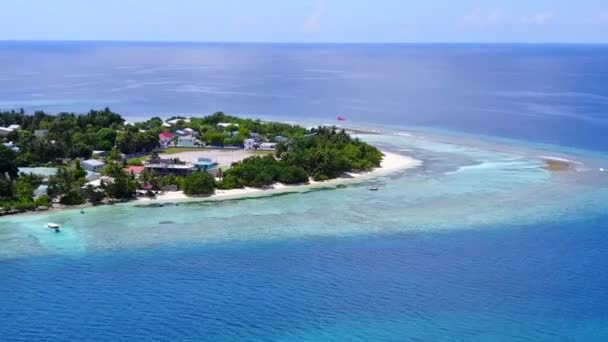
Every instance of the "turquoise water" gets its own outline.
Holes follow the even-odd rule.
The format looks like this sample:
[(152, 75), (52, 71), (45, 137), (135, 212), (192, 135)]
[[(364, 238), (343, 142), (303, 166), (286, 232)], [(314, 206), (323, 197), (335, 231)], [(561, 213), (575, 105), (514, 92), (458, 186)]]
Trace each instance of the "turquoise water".
[[(159, 207), (131, 203), (87, 209), (86, 214), (68, 210), (1, 218), (0, 223), (0, 286), (9, 290), (0, 308), (2, 336), (10, 340), (270, 340), (275, 341), (462, 340), (603, 341), (608, 335), (608, 268), (605, 263), (608, 252), (607, 223), (608, 177), (597, 168), (606, 162), (595, 154), (570, 156), (586, 162), (577, 172), (549, 173), (538, 156), (547, 151), (486, 141), (475, 145), (469, 139), (412, 133), (365, 135), (360, 137), (392, 152), (406, 154), (423, 161), (420, 167), (353, 183), (236, 200), (191, 202)], [(62, 224), (62, 234), (51, 234), (42, 227), (48, 221)], [(380, 187), (378, 193), (366, 190), (371, 183)], [(569, 156), (565, 151), (555, 151), (561, 156)]]

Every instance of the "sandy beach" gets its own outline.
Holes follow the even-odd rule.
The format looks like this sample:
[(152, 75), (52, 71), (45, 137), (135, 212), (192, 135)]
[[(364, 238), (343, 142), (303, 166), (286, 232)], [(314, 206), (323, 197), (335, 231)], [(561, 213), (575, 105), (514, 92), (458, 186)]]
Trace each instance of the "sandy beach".
[(239, 149), (235, 150), (221, 149), (202, 149), (199, 151), (189, 151), (167, 154), (161, 154), (161, 157), (166, 158), (178, 158), (183, 161), (195, 163), (200, 158), (208, 158), (215, 162), (221, 167), (228, 167), (234, 163), (255, 155), (262, 155), (271, 153), (273, 152), (255, 151), (250, 151)]
[(159, 202), (182, 201), (194, 201), (203, 199), (210, 200), (232, 199), (265, 195), (287, 191), (300, 191), (316, 187), (337, 185), (365, 181), (376, 177), (417, 167), (421, 165), (422, 161), (415, 159), (411, 157), (390, 152), (382, 151), (384, 155), (381, 166), (371, 171), (362, 173), (347, 173), (342, 177), (331, 180), (319, 182), (311, 180), (308, 184), (296, 185), (286, 185), (277, 183), (271, 187), (263, 189), (257, 188), (247, 188), (227, 190), (216, 190), (214, 194), (210, 196), (198, 197), (190, 197), (185, 195), (182, 191), (168, 192), (157, 195), (156, 198), (138, 198), (137, 202)]

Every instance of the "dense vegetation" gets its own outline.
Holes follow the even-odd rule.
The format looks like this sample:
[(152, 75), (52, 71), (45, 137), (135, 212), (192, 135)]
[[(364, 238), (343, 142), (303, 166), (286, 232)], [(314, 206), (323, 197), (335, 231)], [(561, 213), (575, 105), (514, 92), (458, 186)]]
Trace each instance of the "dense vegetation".
[[(92, 110), (85, 114), (63, 113), (52, 115), (40, 111), (30, 115), (20, 111), (0, 112), (0, 126), (7, 127), (16, 123), (22, 127), (0, 138), (0, 142), (8, 144), (11, 148), (0, 145), (0, 209), (30, 210), (40, 206), (49, 206), (53, 200), (68, 205), (99, 202), (105, 199), (129, 199), (135, 197), (137, 190), (145, 191), (147, 195), (154, 196), (154, 191), (166, 189), (180, 189), (189, 195), (211, 195), (215, 188), (228, 189), (244, 187), (265, 187), (277, 182), (288, 184), (306, 183), (310, 178), (321, 180), (336, 178), (346, 172), (366, 171), (379, 166), (382, 156), (379, 150), (334, 128), (306, 129), (296, 125), (240, 118), (219, 113), (197, 118), (171, 117), (169, 125), (157, 116), (146, 121), (129, 124), (118, 114), (106, 108), (102, 110)], [(158, 158), (159, 132), (189, 129), (208, 145), (223, 146), (242, 146), (244, 140), (253, 137), (261, 141), (277, 142), (275, 154), (251, 157), (232, 165), (230, 169), (220, 172), (218, 180), (204, 172), (197, 172), (188, 176), (158, 175), (147, 169), (137, 177), (124, 171), (126, 165), (142, 165), (144, 157), (125, 160), (123, 155), (150, 154)], [(103, 176), (98, 188), (87, 183), (87, 173), (80, 164), (80, 160), (90, 158), (96, 150), (105, 152), (106, 165), (101, 172)], [(34, 196), (34, 191), (44, 182), (41, 177), (19, 173), (20, 166), (48, 166), (57, 168), (56, 174), (48, 178), (48, 196)]]
[(182, 189), (186, 195), (209, 195), (213, 193), (215, 189), (215, 178), (207, 172), (198, 171), (194, 173), (185, 177), (182, 182)]
[(4, 207), (13, 208), (20, 211), (24, 211), (31, 210), (39, 206), (46, 206), (50, 205), (50, 199), (46, 196), (41, 196), (34, 201), (34, 190), (39, 187), (42, 183), (41, 177), (25, 173), (19, 174), (16, 162), (17, 154), (5, 146), (0, 145), (0, 207)]
[(228, 189), (246, 186), (258, 187), (267, 186), (276, 182), (290, 184), (306, 182), (309, 177), (319, 181), (336, 178), (346, 172), (357, 172), (366, 171), (379, 166), (382, 159), (382, 153), (376, 148), (357, 139), (351, 138), (347, 133), (331, 128), (320, 127), (311, 134), (293, 139), (291, 143), (277, 145), (276, 156), (250, 157), (238, 163), (233, 164), (232, 168), (225, 172), (222, 180), (219, 184), (220, 188)]

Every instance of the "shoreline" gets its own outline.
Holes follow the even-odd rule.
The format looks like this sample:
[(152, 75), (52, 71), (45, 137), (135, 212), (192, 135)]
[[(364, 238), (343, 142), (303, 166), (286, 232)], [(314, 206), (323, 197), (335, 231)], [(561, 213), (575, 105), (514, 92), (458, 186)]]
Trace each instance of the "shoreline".
[(385, 151), (381, 151), (384, 156), (380, 166), (370, 171), (357, 173), (353, 172), (345, 174), (339, 178), (323, 181), (317, 181), (311, 180), (307, 183), (292, 185), (288, 185), (277, 183), (270, 187), (266, 188), (254, 188), (248, 187), (239, 189), (223, 190), (216, 190), (214, 194), (207, 196), (187, 196), (181, 191), (166, 192), (153, 198), (141, 197), (130, 200), (118, 201), (110, 203), (103, 202), (95, 204), (89, 203), (71, 206), (54, 203), (53, 206), (45, 210), (28, 211), (4, 215), (4, 216), (41, 215), (69, 210), (83, 210), (98, 207), (125, 204), (139, 205), (146, 204), (160, 204), (174, 202), (185, 203), (189, 202), (210, 201), (218, 201), (260, 197), (287, 192), (303, 191), (304, 190), (362, 182), (381, 176), (418, 167), (424, 162), (409, 156)]
[(187, 196), (181, 191), (166, 192), (153, 198), (147, 198), (141, 197), (126, 203), (135, 203), (139, 204), (148, 203), (150, 204), (170, 202), (217, 201), (228, 199), (232, 199), (249, 198), (285, 192), (345, 184), (349, 184), (368, 180), (383, 175), (414, 168), (420, 166), (423, 162), (408, 156), (385, 151), (381, 151), (384, 156), (380, 166), (370, 171), (358, 173), (347, 173), (339, 178), (323, 181), (316, 181), (310, 180), (309, 183), (293, 185), (288, 185), (277, 183), (267, 188), (254, 188), (248, 187), (240, 189), (222, 190), (216, 190), (214, 194), (207, 196)]

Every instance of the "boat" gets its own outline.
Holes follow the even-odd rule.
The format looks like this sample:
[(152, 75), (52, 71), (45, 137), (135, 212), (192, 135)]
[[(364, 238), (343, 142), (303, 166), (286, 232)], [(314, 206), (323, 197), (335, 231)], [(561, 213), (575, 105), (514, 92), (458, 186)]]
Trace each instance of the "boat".
[(378, 191), (379, 189), (378, 187), (374, 186), (370, 186), (368, 189), (368, 190), (373, 191)]
[(54, 223), (47, 223), (46, 228), (52, 230), (56, 233), (59, 233), (60, 231), (60, 226), (58, 224)]

